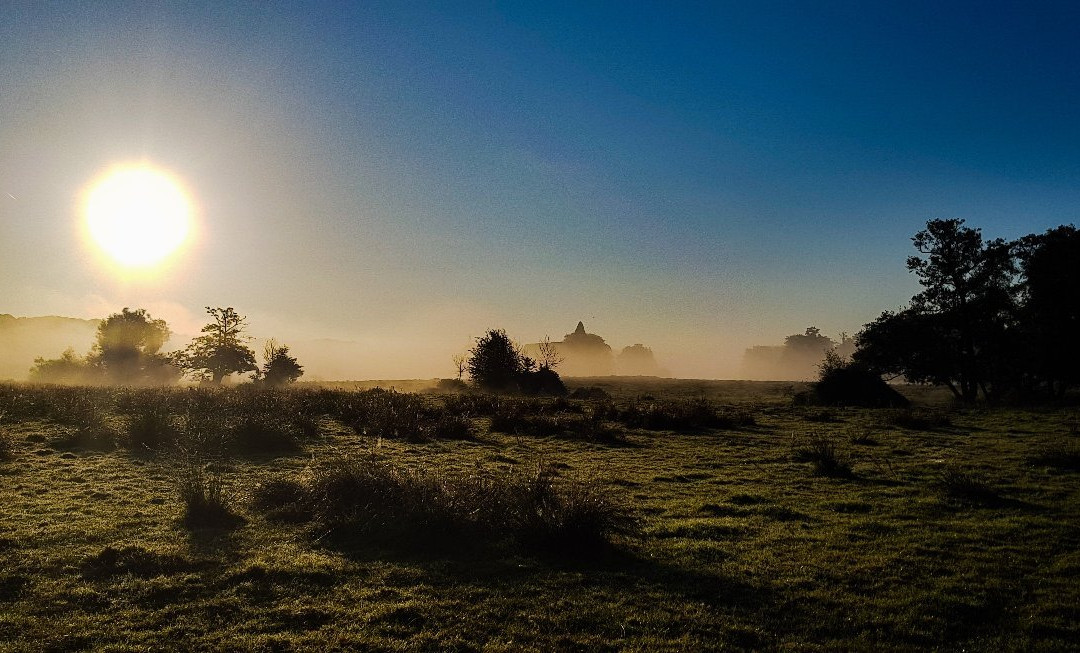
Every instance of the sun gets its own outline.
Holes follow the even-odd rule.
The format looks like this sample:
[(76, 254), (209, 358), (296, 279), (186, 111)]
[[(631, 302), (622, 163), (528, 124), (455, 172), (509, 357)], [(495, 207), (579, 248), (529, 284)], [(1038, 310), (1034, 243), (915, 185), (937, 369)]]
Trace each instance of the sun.
[(91, 184), (85, 199), (84, 210), (85, 224), (90, 239), (115, 263), (126, 268), (149, 268), (162, 262), (179, 249), (188, 239), (192, 226), (192, 209), (190, 201), (180, 182), (167, 172), (146, 164), (137, 164), (116, 167)]

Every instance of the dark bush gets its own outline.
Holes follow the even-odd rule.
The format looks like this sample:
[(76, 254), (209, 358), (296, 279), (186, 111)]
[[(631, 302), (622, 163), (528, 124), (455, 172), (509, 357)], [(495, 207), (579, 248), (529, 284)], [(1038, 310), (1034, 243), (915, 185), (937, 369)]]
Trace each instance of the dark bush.
[(534, 371), (525, 371), (519, 374), (517, 378), (518, 389), (523, 394), (533, 396), (543, 395), (560, 397), (567, 394), (567, 389), (559, 376), (555, 371), (548, 368), (541, 368)]
[(631, 428), (639, 428), (647, 430), (669, 430), (683, 432), (690, 432), (708, 429), (737, 429), (756, 425), (756, 419), (752, 413), (744, 410), (718, 407), (706, 399), (662, 401), (640, 398), (631, 402), (624, 408), (618, 408), (613, 404), (606, 404), (596, 408), (610, 419), (616, 420)]
[(231, 451), (243, 453), (291, 453), (301, 450), (300, 442), (302, 435), (300, 428), (288, 420), (273, 414), (264, 413), (243, 415), (231, 426), (229, 437), (229, 447)]
[(145, 405), (130, 419), (123, 442), (127, 448), (135, 451), (158, 452), (176, 443), (179, 432), (174, 423), (173, 417), (170, 413), (167, 404), (151, 402)]
[(470, 386), (460, 379), (439, 379), (434, 388), (433, 391), (437, 393), (449, 393), (451, 394), (467, 392)]
[(569, 396), (573, 399), (584, 400), (610, 400), (611, 396), (607, 391), (602, 388), (594, 386), (584, 386), (574, 390)]
[(844, 362), (833, 352), (829, 352), (820, 370), (819, 379), (806, 394), (799, 397), (802, 402), (815, 405), (836, 406), (854, 406), (872, 408), (897, 408), (909, 406), (910, 402), (881, 378), (881, 374), (863, 364), (856, 362)]

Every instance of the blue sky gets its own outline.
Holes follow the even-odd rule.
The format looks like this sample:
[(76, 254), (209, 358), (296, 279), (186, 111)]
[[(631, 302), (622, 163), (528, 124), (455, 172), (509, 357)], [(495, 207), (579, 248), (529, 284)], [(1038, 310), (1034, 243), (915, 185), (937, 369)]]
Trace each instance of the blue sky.
[[(126, 305), (148, 306), (182, 332), (198, 326), (202, 305), (232, 305), (251, 316), (253, 330), (282, 339), (332, 337), (361, 341), (373, 354), (357, 363), (357, 377), (449, 375), (449, 356), (492, 325), (525, 342), (563, 335), (580, 319), (616, 347), (644, 341), (680, 376), (736, 376), (743, 347), (777, 342), (813, 323), (829, 334), (856, 330), (882, 310), (902, 305), (917, 288), (903, 266), (912, 234), (931, 217), (962, 217), (991, 236), (1013, 237), (1074, 221), (1080, 198), (1080, 4), (979, 2), (429, 3), (65, 3), (13, 6), (0, 17), (0, 280), (1, 313), (100, 316)], [(75, 228), (77, 190), (101, 168), (133, 158), (148, 158), (184, 179), (200, 206), (200, 240), (170, 271), (151, 282), (131, 283), (94, 264)]]

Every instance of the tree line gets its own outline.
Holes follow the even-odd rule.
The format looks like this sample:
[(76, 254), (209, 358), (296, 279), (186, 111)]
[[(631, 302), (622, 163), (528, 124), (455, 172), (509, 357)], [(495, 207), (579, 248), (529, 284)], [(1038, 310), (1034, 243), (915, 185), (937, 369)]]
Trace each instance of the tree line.
[(289, 348), (271, 339), (263, 347), (263, 362), (260, 366), (249, 344), (251, 338), (246, 334), (247, 320), (231, 307), (219, 308), (206, 307), (210, 320), (184, 349), (169, 353), (160, 352), (172, 334), (165, 320), (155, 319), (144, 309), (131, 309), (124, 307), (121, 312), (110, 315), (98, 325), (93, 346), (88, 354), (79, 357), (71, 347), (56, 359), (37, 358), (29, 373), (32, 381), (86, 384), (148, 385), (172, 384), (187, 376), (197, 381), (218, 385), (231, 374), (252, 374), (256, 382), (271, 385), (282, 385), (293, 382), (303, 374), (303, 368), (289, 352)]
[(1060, 398), (1080, 383), (1080, 233), (1073, 225), (1065, 225), (1010, 241), (984, 239), (980, 229), (968, 227), (962, 219), (934, 219), (911, 239), (918, 254), (907, 258), (907, 269), (916, 275), (922, 288), (903, 309), (884, 312), (858, 334), (851, 364), (884, 376), (945, 386), (962, 402)]

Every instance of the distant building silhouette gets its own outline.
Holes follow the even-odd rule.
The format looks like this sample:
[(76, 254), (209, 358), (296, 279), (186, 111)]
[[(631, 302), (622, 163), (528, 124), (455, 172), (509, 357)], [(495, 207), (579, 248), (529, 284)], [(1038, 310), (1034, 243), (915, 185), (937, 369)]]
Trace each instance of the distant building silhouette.
[[(615, 374), (632, 375), (659, 375), (661, 371), (650, 348), (637, 344), (624, 348), (616, 358), (612, 349), (601, 336), (587, 332), (583, 323), (579, 321), (574, 331), (565, 335), (562, 340), (551, 343), (562, 360), (557, 369), (562, 376), (606, 376)], [(524, 345), (524, 352), (529, 356), (535, 358), (539, 355), (539, 342)]]

